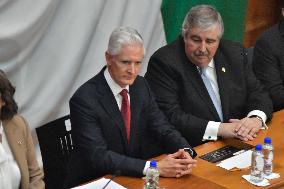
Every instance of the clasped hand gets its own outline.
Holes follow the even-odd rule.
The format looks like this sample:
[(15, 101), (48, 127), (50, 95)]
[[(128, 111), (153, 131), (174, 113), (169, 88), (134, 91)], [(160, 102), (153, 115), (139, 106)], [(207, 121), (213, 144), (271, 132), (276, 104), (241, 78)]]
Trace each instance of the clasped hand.
[(197, 167), (196, 166), (197, 161), (191, 158), (187, 151), (186, 153), (182, 148), (175, 153), (167, 155), (166, 157), (159, 161), (157, 166), (160, 173), (160, 176), (165, 177), (176, 177), (178, 178), (184, 175), (190, 174), (192, 171), (193, 167)]
[(262, 122), (259, 119), (255, 118), (250, 118), (246, 117), (242, 119), (231, 119), (230, 118), (229, 123), (221, 123), (220, 128), (219, 126), (218, 136), (220, 136), (224, 138), (237, 138), (241, 140), (246, 141), (252, 140), (256, 137), (258, 132), (262, 126)]

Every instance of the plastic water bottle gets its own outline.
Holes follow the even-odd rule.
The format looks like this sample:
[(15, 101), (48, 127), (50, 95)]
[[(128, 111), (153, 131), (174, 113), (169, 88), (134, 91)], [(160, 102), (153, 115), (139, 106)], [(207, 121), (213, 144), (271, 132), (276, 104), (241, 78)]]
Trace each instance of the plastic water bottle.
[(261, 182), (264, 178), (263, 174), (264, 162), (264, 157), (262, 151), (262, 145), (258, 144), (259, 145), (256, 145), (255, 149), (252, 154), (251, 169), (250, 180), (255, 183)]
[(157, 168), (157, 162), (155, 160), (151, 160), (150, 162), (150, 166), (151, 167), (147, 168), (146, 173), (146, 181), (144, 187), (144, 189), (159, 189), (158, 185), (159, 179), (159, 172)]
[(263, 172), (266, 176), (270, 175), (273, 171), (273, 147), (271, 143), (271, 138), (267, 137), (264, 140), (263, 150), (264, 158), (264, 167)]

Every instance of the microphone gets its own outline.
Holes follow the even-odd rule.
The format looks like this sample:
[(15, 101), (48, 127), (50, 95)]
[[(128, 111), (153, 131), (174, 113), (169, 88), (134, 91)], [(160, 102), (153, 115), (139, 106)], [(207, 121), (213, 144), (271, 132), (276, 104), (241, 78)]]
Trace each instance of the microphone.
[(104, 185), (102, 189), (104, 189), (108, 186), (110, 182), (114, 180), (116, 177), (121, 175), (121, 171), (119, 170), (115, 171), (115, 172), (108, 182)]

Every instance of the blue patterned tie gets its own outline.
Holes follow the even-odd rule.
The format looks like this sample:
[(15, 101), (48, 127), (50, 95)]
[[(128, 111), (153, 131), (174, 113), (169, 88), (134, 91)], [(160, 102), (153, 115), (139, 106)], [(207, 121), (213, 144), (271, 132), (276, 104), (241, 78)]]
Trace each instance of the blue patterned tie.
[(223, 122), (223, 115), (222, 111), (221, 102), (217, 99), (216, 94), (215, 94), (209, 79), (206, 72), (208, 67), (203, 67), (205, 68), (198, 68), (201, 75), (203, 81), (206, 87), (212, 101), (218, 114), (221, 121)]

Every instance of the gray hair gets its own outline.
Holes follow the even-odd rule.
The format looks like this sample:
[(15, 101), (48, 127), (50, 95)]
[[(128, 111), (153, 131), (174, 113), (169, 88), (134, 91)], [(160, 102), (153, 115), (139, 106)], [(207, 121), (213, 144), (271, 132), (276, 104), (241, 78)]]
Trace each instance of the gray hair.
[(221, 15), (220, 14), (215, 8), (209, 5), (198, 5), (191, 8), (184, 19), (182, 26), (182, 36), (186, 38), (186, 34), (190, 28), (197, 27), (199, 27), (205, 30), (214, 25), (217, 24), (220, 26), (220, 31), (219, 38), (221, 38), (224, 32), (224, 27)]
[(119, 52), (122, 46), (125, 45), (139, 44), (143, 47), (144, 53), (145, 55), (145, 49), (143, 44), (143, 40), (141, 36), (138, 32), (138, 31), (130, 27), (119, 27), (115, 29), (111, 34), (108, 45), (108, 49), (107, 52), (112, 55), (117, 55)]

